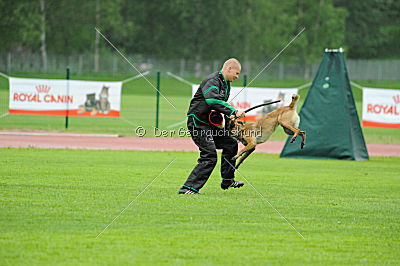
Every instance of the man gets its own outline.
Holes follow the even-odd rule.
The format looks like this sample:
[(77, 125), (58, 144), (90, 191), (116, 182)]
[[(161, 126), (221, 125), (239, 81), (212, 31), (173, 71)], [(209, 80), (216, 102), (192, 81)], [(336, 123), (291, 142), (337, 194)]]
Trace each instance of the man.
[(186, 181), (179, 191), (179, 194), (198, 194), (200, 189), (205, 185), (217, 162), (217, 154), (216, 149), (222, 149), (221, 172), (222, 181), (221, 185), (221, 189), (236, 188), (242, 187), (245, 183), (234, 180), (234, 170), (235, 160), (231, 159), (237, 154), (238, 149), (238, 145), (236, 140), (229, 136), (229, 132), (225, 129), (220, 129), (210, 124), (209, 119), (211, 109), (228, 116), (234, 115), (240, 118), (246, 114), (242, 111), (237, 110), (226, 102), (230, 95), (230, 83), (237, 79), (242, 67), (237, 59), (231, 58), (226, 61), (223, 66), (221, 71), (209, 75), (201, 84), (191, 101), (189, 109), (187, 114), (188, 118), (187, 126), (193, 140), (200, 150), (200, 157), (197, 164), (188, 177)]

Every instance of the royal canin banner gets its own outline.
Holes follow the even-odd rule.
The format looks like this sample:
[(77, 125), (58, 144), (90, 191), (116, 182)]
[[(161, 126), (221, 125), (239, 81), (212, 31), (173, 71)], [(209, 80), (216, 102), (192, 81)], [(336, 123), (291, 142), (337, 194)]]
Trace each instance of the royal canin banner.
[(400, 90), (385, 89), (369, 88), (363, 88), (363, 103), (362, 122), (364, 127), (372, 127), (395, 128), (400, 128)]
[(91, 81), (69, 80), (43, 79), (11, 78), (10, 76), (9, 81), (10, 86), (9, 109), (9, 113), (14, 114), (46, 115), (55, 116), (67, 116), (120, 117), (120, 107), (122, 82), (107, 82)]
[[(281, 102), (275, 104), (269, 105), (264, 106), (253, 110), (246, 114), (246, 117), (242, 120), (247, 121), (254, 121), (260, 118), (266, 114), (276, 109), (290, 104), (292, 95), (298, 93), (298, 88), (266, 88), (246, 87), (244, 90), (243, 87), (231, 87), (230, 96), (227, 102), (237, 109), (241, 110), (245, 110), (254, 106), (261, 104), (278, 100), (281, 100)], [(193, 97), (199, 87), (199, 85), (192, 85), (192, 95)]]

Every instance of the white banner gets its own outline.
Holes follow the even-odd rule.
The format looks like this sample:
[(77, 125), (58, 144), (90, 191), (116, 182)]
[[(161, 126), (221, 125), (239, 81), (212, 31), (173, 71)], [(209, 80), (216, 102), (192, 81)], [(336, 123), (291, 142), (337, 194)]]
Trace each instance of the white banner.
[[(227, 101), (235, 108), (240, 110), (244, 110), (260, 104), (261, 104), (277, 100), (281, 100), (281, 102), (275, 104), (269, 105), (255, 109), (246, 114), (245, 121), (254, 121), (259, 118), (268, 113), (276, 109), (290, 104), (292, 95), (298, 93), (298, 88), (266, 88), (246, 87), (244, 90), (243, 87), (231, 87), (230, 97)], [(199, 87), (199, 85), (192, 85), (192, 96), (195, 94)]]
[(400, 128), (400, 90), (386, 89), (367, 88), (363, 88), (363, 110), (362, 114), (363, 126), (368, 127), (377, 127), (396, 128)]
[(9, 82), (10, 86), (9, 113), (14, 114), (48, 115), (59, 116), (95, 116), (120, 117), (120, 107), (122, 82), (66, 80), (14, 78), (9, 77)]

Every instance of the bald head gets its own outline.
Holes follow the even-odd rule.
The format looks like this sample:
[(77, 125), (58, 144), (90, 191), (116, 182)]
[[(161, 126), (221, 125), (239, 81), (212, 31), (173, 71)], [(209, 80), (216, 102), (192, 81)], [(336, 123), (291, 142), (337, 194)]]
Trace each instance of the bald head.
[(231, 58), (224, 62), (222, 69), (222, 72), (224, 76), (227, 81), (231, 82), (238, 78), (239, 73), (240, 75), (241, 70), (241, 66), (240, 62), (236, 59), (235, 58)]
[(223, 69), (225, 69), (229, 67), (239, 69), (241, 69), (241, 65), (239, 61), (238, 60), (234, 58), (231, 58), (226, 61), (225, 62), (223, 65)]

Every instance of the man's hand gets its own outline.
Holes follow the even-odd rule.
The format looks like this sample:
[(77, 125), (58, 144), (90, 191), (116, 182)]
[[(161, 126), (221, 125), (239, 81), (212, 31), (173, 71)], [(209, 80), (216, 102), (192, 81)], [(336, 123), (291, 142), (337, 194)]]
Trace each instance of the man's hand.
[(240, 110), (236, 110), (235, 115), (237, 118), (241, 118), (245, 117), (245, 112)]

